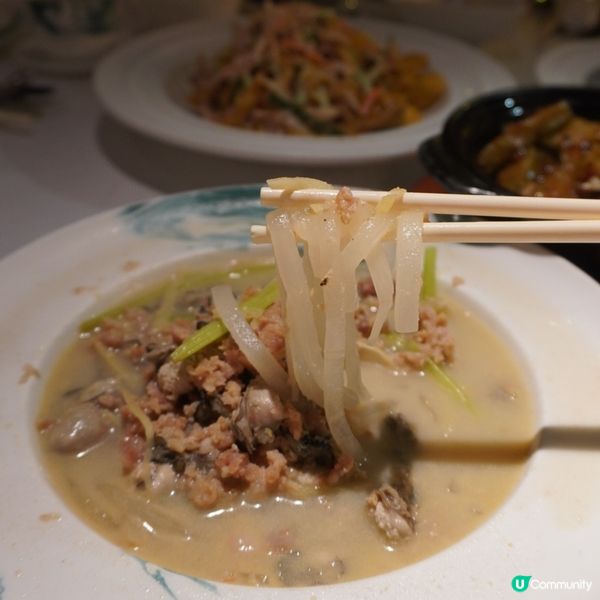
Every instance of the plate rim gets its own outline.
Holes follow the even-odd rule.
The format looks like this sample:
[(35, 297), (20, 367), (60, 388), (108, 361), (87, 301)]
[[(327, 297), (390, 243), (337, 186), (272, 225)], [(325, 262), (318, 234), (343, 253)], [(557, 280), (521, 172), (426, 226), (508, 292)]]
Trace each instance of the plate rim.
[[(231, 26), (231, 20), (219, 18), (202, 20), (172, 26), (139, 36), (112, 51), (98, 64), (93, 77), (93, 88), (104, 109), (121, 123), (140, 133), (161, 141), (193, 151), (205, 152), (224, 157), (265, 162), (335, 165), (369, 162), (416, 154), (418, 143), (436, 131), (456, 105), (468, 99), (472, 94), (463, 92), (457, 101), (439, 107), (439, 113), (434, 113), (429, 121), (425, 119), (412, 125), (359, 135), (351, 139), (331, 136), (310, 138), (310, 145), (301, 137), (247, 131), (240, 128), (227, 127), (198, 117), (198, 137), (192, 139), (155, 120), (149, 120), (126, 106), (126, 97), (118, 84), (120, 70), (142, 50), (152, 49), (162, 42), (175, 38), (181, 40), (204, 28)], [(402, 34), (413, 35), (431, 43), (441, 44), (447, 51), (452, 49), (469, 58), (472, 64), (477, 64), (476, 73), (486, 81), (474, 94), (485, 93), (498, 88), (515, 85), (515, 79), (506, 67), (480, 50), (462, 41), (440, 33), (401, 23), (361, 17), (353, 21), (358, 25), (379, 27), (396, 32), (400, 40)], [(419, 126), (428, 128), (421, 133), (408, 129)], [(261, 139), (271, 146), (265, 149), (260, 146)], [(393, 143), (389, 136), (405, 137)], [(238, 145), (230, 144), (232, 136), (239, 141)], [(165, 83), (159, 83), (155, 89), (163, 88)], [(427, 52), (426, 47), (415, 50)], [(169, 73), (162, 73), (164, 79)], [(205, 139), (201, 133), (208, 134)]]
[[(545, 50), (538, 58), (535, 65), (535, 75), (538, 82), (544, 85), (565, 85), (586, 87), (588, 85), (586, 78), (589, 74), (589, 70), (584, 72), (580, 70), (565, 72), (564, 68), (560, 68), (560, 77), (556, 77), (556, 73), (557, 61), (561, 61), (567, 56), (574, 54), (578, 55), (587, 54), (591, 48), (596, 48), (600, 53), (600, 39), (596, 38), (589, 38), (587, 39), (567, 39)], [(595, 61), (596, 68), (600, 68), (600, 58)]]

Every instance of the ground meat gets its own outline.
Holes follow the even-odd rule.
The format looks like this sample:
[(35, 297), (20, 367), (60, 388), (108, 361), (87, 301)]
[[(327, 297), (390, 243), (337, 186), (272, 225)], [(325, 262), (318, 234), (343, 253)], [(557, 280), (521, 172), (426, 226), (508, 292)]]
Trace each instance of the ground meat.
[(413, 335), (413, 339), (421, 345), (421, 352), (425, 354), (435, 362), (439, 364), (453, 362), (454, 342), (448, 330), (448, 325), (447, 314), (442, 310), (437, 309), (430, 305), (423, 305), (420, 310), (419, 331)]
[(285, 359), (285, 325), (283, 320), (281, 304), (278, 300), (273, 305), (266, 309), (260, 317), (252, 322), (253, 329), (256, 331), (258, 337), (279, 362), (283, 363)]
[(172, 411), (174, 407), (174, 401), (166, 396), (159, 388), (159, 387), (155, 381), (150, 381), (146, 387), (146, 394), (138, 401), (140, 406), (145, 413), (153, 417)]
[(233, 369), (237, 373), (241, 373), (247, 370), (250, 370), (254, 372), (254, 369), (248, 361), (235, 342), (231, 337), (226, 337), (219, 346), (219, 350), (222, 354), (223, 358)]
[(248, 455), (245, 453), (240, 453), (237, 448), (230, 448), (219, 455), (215, 461), (215, 466), (220, 478), (224, 480), (229, 478), (238, 479), (242, 479), (245, 477), (247, 468), (250, 461)]
[(234, 441), (230, 420), (224, 417), (219, 417), (216, 422), (208, 426), (204, 427), (195, 422), (191, 422), (185, 417), (170, 413), (158, 417), (154, 424), (155, 434), (163, 438), (168, 448), (176, 452), (198, 452), (202, 454), (209, 454), (215, 450), (221, 451), (230, 447)]
[(232, 446), (234, 442), (234, 438), (231, 426), (231, 420), (224, 417), (219, 417), (215, 423), (205, 428), (206, 438), (210, 440), (214, 448), (222, 451)]
[(287, 459), (277, 450), (270, 450), (265, 453), (266, 466), (260, 466), (254, 463), (249, 463), (246, 468), (245, 478), (249, 485), (249, 491), (254, 494), (261, 495), (272, 493), (284, 484), (287, 465)]
[(220, 398), (222, 404), (232, 411), (233, 411), (239, 407), (242, 397), (242, 385), (237, 381), (232, 380), (228, 381), (222, 394)]
[(170, 323), (167, 330), (175, 343), (179, 344), (191, 335), (196, 329), (196, 322), (190, 319), (179, 318)]
[(187, 480), (186, 485), (187, 491), (187, 495), (191, 502), (200, 509), (205, 509), (214, 507), (224, 494), (225, 492), (223, 485), (215, 476), (208, 475), (196, 470), (191, 470), (190, 474), (186, 469)]
[[(105, 400), (94, 391), (94, 405), (103, 404), (122, 417), (121, 456), (124, 471), (140, 482), (146, 483), (149, 472), (157, 489), (176, 490), (186, 494), (195, 506), (204, 509), (217, 505), (226, 495), (242, 491), (258, 496), (284, 491), (294, 494), (307, 487), (315, 488), (333, 486), (357, 471), (351, 457), (340, 454), (331, 437), (323, 409), (304, 398), (281, 398), (267, 387), (230, 336), (226, 336), (203, 354), (180, 363), (170, 362), (169, 357), (175, 346), (211, 317), (212, 307), (206, 296), (190, 296), (195, 305), (185, 308), (193, 318), (177, 320), (160, 328), (152, 327), (152, 312), (141, 308), (127, 310), (119, 318), (107, 318), (94, 333), (119, 356), (130, 362), (146, 379), (145, 392), (135, 400), (153, 424), (149, 466), (144, 458), (147, 447), (143, 426), (122, 403), (118, 388), (103, 386), (100, 393), (116, 395)], [(407, 515), (397, 508), (403, 506), (385, 486), (373, 493), (369, 505), (379, 526), (394, 535), (402, 530), (401, 517), (410, 525), (411, 491), (395, 483), (389, 486), (406, 505)], [(280, 303), (276, 302), (249, 324), (277, 360), (285, 367), (285, 327)], [(433, 308), (423, 311), (419, 342), (427, 353), (445, 358), (451, 357), (451, 340), (444, 334), (445, 316)], [(359, 286), (363, 316), (356, 324), (363, 335), (369, 335), (377, 304), (371, 280), (364, 280)], [(336, 201), (341, 220), (350, 219), (356, 207), (350, 191), (342, 188)], [(395, 421), (388, 428), (393, 438), (398, 431)], [(397, 465), (402, 465), (398, 453), (394, 453)]]
[(188, 372), (194, 384), (210, 393), (223, 390), (228, 380), (238, 373), (242, 372), (242, 368), (233, 366), (225, 360), (216, 355), (202, 359), (196, 366)]
[(198, 449), (200, 443), (204, 437), (202, 433), (202, 427), (196, 424), (189, 424), (188, 418), (171, 413), (161, 415), (153, 422), (155, 435), (159, 436), (164, 440), (167, 447), (176, 452), (181, 453), (190, 450)]
[[(408, 338), (418, 347), (414, 350), (403, 350), (390, 352), (390, 358), (399, 366), (418, 370), (423, 369), (427, 360), (431, 359), (438, 364), (447, 364), (453, 362), (454, 350), (454, 341), (448, 330), (447, 316), (442, 306), (424, 304), (420, 307), (419, 318), (419, 330)], [(376, 308), (378, 304), (376, 296), (372, 295), (372, 283), (370, 279), (365, 279), (359, 287), (360, 303), (355, 313), (355, 324), (362, 337), (368, 338), (377, 313)], [(384, 340), (377, 340), (376, 345), (380, 348), (385, 348)], [(384, 325), (384, 333), (389, 332)]]
[(344, 186), (339, 191), (335, 199), (336, 211), (342, 223), (347, 224), (349, 223), (356, 209), (357, 204), (352, 192), (349, 188)]
[(148, 310), (138, 307), (126, 309), (119, 317), (115, 318), (111, 317), (104, 319), (101, 326), (96, 334), (102, 343), (108, 347), (116, 349), (135, 342), (139, 342), (147, 333), (150, 327), (151, 315)]
[(385, 484), (370, 494), (367, 500), (367, 506), (370, 512), (373, 516), (376, 524), (385, 534), (390, 540), (398, 540), (402, 538), (410, 536), (414, 533), (414, 515), (408, 502), (400, 493), (396, 488), (388, 484)]
[(101, 330), (98, 334), (98, 337), (105, 346), (116, 349), (121, 347), (123, 345), (125, 337), (123, 329), (118, 321), (112, 319), (105, 321)]

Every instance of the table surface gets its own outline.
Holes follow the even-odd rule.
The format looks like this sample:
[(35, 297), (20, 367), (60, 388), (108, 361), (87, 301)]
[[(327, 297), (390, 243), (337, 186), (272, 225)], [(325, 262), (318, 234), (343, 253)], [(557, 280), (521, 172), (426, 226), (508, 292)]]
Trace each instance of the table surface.
[[(295, 169), (289, 166), (228, 159), (185, 150), (145, 137), (121, 125), (102, 111), (88, 78), (78, 79), (53, 79), (54, 92), (45, 105), (43, 115), (28, 132), (16, 133), (0, 129), (0, 207), (3, 216), (0, 234), (0, 258), (33, 240), (64, 225), (105, 210), (161, 195), (197, 188), (240, 183), (256, 183), (278, 174), (304, 175), (347, 184), (384, 189), (396, 186), (400, 182), (409, 188), (426, 175), (415, 156), (351, 167), (303, 167)], [(531, 82), (533, 77), (531, 36), (524, 29), (523, 43), (489, 43), (485, 50), (504, 63), (521, 83)], [(598, 277), (597, 266), (589, 264), (593, 276)], [(585, 257), (580, 265), (586, 267)]]
[(45, 108), (45, 113), (28, 133), (17, 133), (0, 130), (0, 206), (4, 218), (0, 238), (0, 257), (52, 230), (104, 210), (151, 198), (158, 195), (203, 187), (260, 182), (277, 174), (310, 176), (351, 185), (390, 189), (401, 181), (409, 184), (421, 178), (425, 173), (415, 156), (354, 167), (308, 167), (294, 168), (284, 164), (253, 163), (184, 150), (149, 138), (130, 130), (102, 112), (88, 80), (57, 80), (51, 81), (54, 91)]

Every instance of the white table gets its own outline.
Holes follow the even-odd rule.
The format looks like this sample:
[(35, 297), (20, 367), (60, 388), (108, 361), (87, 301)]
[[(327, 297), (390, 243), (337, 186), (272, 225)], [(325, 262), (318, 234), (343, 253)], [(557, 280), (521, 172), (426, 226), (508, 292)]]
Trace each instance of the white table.
[(0, 206), (2, 217), (0, 233), (0, 256), (5, 255), (37, 237), (68, 223), (105, 209), (135, 200), (155, 193), (151, 188), (119, 170), (100, 149), (97, 139), (100, 110), (88, 83), (81, 81), (57, 81), (54, 94), (47, 104), (45, 114), (28, 133), (14, 133), (0, 130)]

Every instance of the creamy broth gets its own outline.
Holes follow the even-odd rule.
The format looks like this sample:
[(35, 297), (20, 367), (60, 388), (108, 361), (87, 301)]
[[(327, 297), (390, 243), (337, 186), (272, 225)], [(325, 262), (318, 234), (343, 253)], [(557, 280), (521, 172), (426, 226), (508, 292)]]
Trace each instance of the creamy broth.
[[(532, 397), (523, 369), (506, 343), (470, 308), (463, 305), (447, 289), (443, 300), (448, 304), (449, 326), (455, 340), (455, 361), (447, 370), (465, 387), (476, 408), (471, 413), (428, 376), (420, 372), (395, 371), (375, 363), (362, 363), (364, 381), (373, 397), (371, 405), (361, 409), (370, 422), (391, 409), (402, 413), (423, 447), (423, 456), (417, 456), (412, 468), (416, 502), (416, 531), (412, 537), (393, 543), (384, 537), (366, 510), (365, 498), (374, 485), (365, 480), (295, 497), (246, 498), (236, 494), (214, 508), (202, 512), (176, 493), (165, 496), (149, 496), (121, 473), (118, 423), (103, 443), (79, 455), (54, 452), (41, 435), (42, 457), (51, 481), (70, 508), (100, 534), (134, 555), (179, 572), (203, 578), (252, 585), (308, 585), (357, 579), (397, 569), (431, 555), (460, 540), (492, 515), (516, 487), (524, 472), (526, 448), (533, 436), (535, 415)], [(72, 391), (81, 388), (98, 376), (97, 358), (78, 340), (60, 357), (48, 381), (38, 416), (40, 422), (56, 417), (73, 398)], [(451, 460), (456, 453), (462, 453), (462, 460)]]

